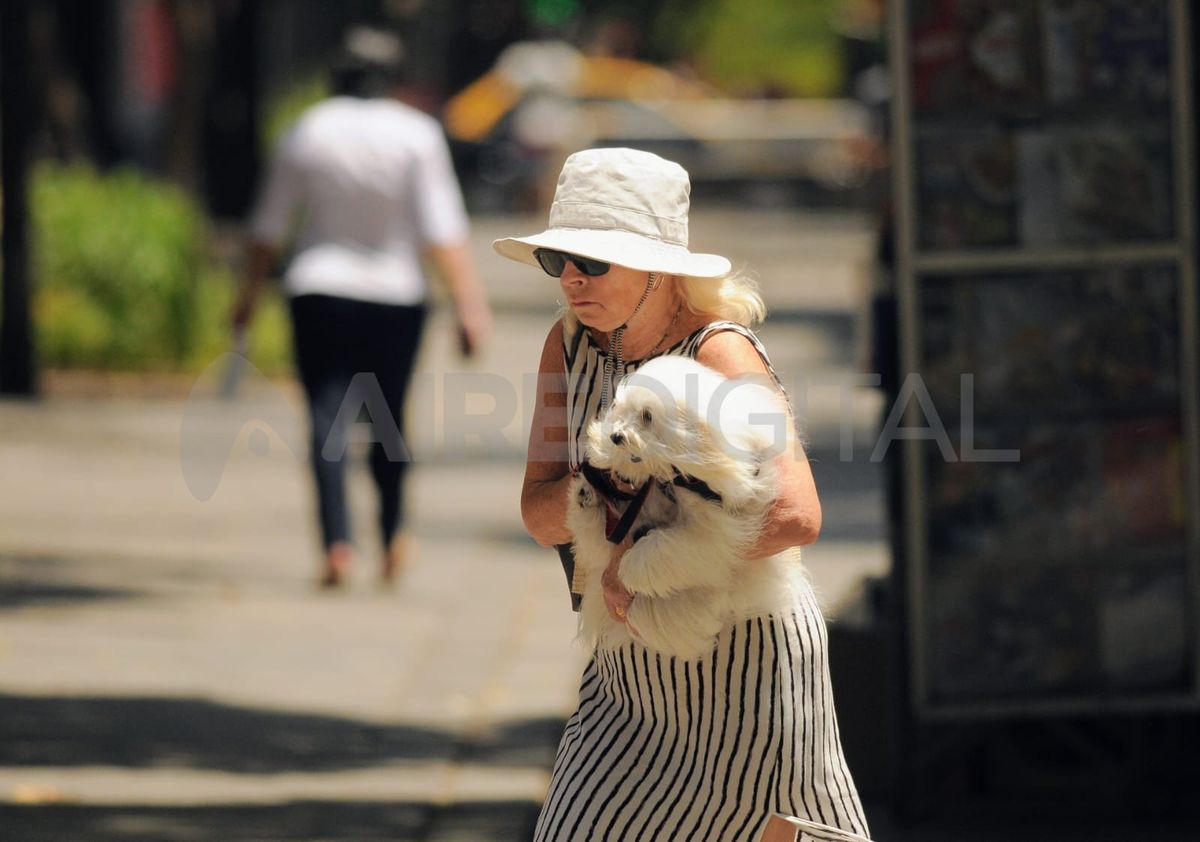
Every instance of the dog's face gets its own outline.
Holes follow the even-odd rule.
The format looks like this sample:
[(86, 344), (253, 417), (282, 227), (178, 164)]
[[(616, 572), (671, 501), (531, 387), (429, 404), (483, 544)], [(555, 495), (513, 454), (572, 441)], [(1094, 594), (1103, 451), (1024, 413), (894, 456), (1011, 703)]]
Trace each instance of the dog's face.
[(778, 444), (787, 416), (775, 392), (761, 385), (727, 380), (723, 375), (687, 357), (667, 356), (654, 359), (620, 382), (608, 413), (588, 427), (588, 460), (598, 468), (612, 470), (637, 486), (651, 478), (670, 481), (675, 469), (706, 482), (719, 493), (737, 495), (737, 488), (756, 472), (762, 460), (770, 457), (773, 444)]
[(670, 479), (672, 472), (671, 466), (688, 450), (696, 435), (695, 430), (674, 400), (662, 390), (643, 384), (626, 380), (617, 388), (613, 403), (605, 415), (591, 424), (588, 431), (588, 459), (597, 467), (613, 471), (635, 485), (640, 485), (650, 478)]

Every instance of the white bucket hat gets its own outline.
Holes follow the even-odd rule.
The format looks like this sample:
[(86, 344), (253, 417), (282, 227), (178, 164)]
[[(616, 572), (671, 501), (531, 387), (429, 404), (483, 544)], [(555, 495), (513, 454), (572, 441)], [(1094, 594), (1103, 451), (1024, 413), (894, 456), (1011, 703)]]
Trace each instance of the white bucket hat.
[(648, 152), (626, 148), (587, 149), (568, 156), (559, 177), (546, 231), (534, 236), (496, 239), (492, 247), (502, 256), (538, 267), (533, 251), (537, 248), (557, 250), (637, 270), (715, 279), (729, 274), (731, 262), (720, 255), (693, 253), (688, 250), (688, 220), (690, 185), (687, 172), (679, 165)]

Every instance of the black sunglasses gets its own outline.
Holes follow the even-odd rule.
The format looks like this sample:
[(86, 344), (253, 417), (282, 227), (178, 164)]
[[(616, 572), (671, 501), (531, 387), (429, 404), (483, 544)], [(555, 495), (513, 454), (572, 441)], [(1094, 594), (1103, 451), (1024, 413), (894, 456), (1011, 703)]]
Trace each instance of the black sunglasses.
[(612, 264), (550, 249), (538, 248), (533, 251), (535, 258), (546, 273), (553, 277), (561, 277), (568, 261), (575, 265), (582, 274), (592, 277), (607, 274)]

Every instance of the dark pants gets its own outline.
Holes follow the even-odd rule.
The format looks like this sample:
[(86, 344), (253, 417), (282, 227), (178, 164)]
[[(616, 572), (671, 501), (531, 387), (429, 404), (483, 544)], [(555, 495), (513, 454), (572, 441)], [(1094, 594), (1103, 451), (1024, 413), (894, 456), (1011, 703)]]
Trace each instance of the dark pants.
[(403, 481), (410, 457), (402, 432), (405, 398), (426, 316), (426, 307), (378, 304), (324, 295), (300, 295), (290, 300), (297, 368), (307, 396), (311, 427), (310, 458), (316, 483), (322, 539), (326, 550), (332, 543), (352, 540), (345, 491), (345, 466), (348, 428), (364, 410), (372, 425), (371, 472), (379, 493), (379, 524), (385, 549), (403, 522)]

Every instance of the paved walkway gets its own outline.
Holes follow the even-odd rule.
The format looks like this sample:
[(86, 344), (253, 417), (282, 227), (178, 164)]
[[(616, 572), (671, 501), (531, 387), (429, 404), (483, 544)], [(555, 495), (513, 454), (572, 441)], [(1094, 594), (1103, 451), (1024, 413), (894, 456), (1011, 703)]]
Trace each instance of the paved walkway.
[[(193, 393), (163, 400), (0, 402), (0, 840), (523, 840), (529, 838), (561, 725), (572, 704), (582, 660), (557, 559), (524, 536), (518, 510), (524, 430), (520, 383), (533, 366), (554, 311), (554, 285), (537, 272), (490, 258), (491, 237), (539, 227), (535, 219), (479, 222), (475, 243), (498, 305), (498, 333), (486, 358), (467, 368), (455, 358), (444, 314), (437, 318), (423, 352), (414, 417), (411, 522), (419, 545), (415, 560), (397, 588), (383, 590), (376, 584), (369, 481), (361, 469), (352, 476), (351, 496), (363, 554), (347, 588), (331, 595), (312, 587), (316, 559), (309, 480), (302, 458), (303, 423), (294, 387), (247, 375), (236, 403), (216, 399), (223, 361), (196, 381)], [(886, 571), (878, 475), (866, 456), (879, 406), (870, 390), (844, 388), (856, 353), (856, 314), (871, 237), (862, 219), (782, 213), (742, 214), (697, 214), (693, 240), (758, 267), (776, 316), (762, 335), (801, 403), (827, 518), (822, 540), (805, 556), (831, 615), (852, 626), (864, 577)], [(948, 829), (916, 838), (981, 838)], [(879, 817), (878, 838), (901, 839)]]
[[(295, 388), (246, 374), (238, 402), (217, 400), (223, 360), (197, 380), (193, 393), (165, 400), (0, 402), (0, 578), (0, 837), (16, 839), (527, 839), (583, 661), (557, 560), (525, 537), (517, 508), (526, 412), (519, 393), (554, 313), (555, 286), (538, 272), (490, 258), (491, 237), (537, 227), (535, 220), (492, 220), (477, 225), (476, 246), (490, 279), (500, 322), (488, 357), (466, 368), (454, 356), (442, 315), (423, 350), (416, 406), (438, 408), (413, 414), (412, 522), (418, 545), (417, 557), (397, 588), (382, 590), (375, 580), (369, 479), (361, 469), (352, 478), (351, 497), (364, 555), (344, 592), (323, 594), (311, 585), (316, 560), (309, 480), (302, 459), (303, 424)], [(770, 290), (783, 315), (805, 306), (828, 320), (799, 325), (783, 319), (766, 334), (781, 369), (839, 370), (850, 354), (853, 297), (845, 283), (866, 251), (867, 233), (859, 222), (811, 217), (806, 281), (789, 270)], [(832, 608), (852, 602), (863, 573), (882, 570), (877, 485), (859, 463), (840, 481), (836, 457), (829, 467), (831, 538), (809, 556)], [(769, 267), (795, 248), (800, 216), (773, 214), (749, 225), (739, 217), (698, 217), (696, 239), (707, 229), (717, 249), (748, 260), (758, 250)], [(835, 443), (842, 425), (836, 388), (814, 391), (811, 416), (825, 443)], [(484, 436), (468, 434), (456, 421), (500, 411), (509, 394), (517, 405)], [(864, 436), (874, 411), (864, 392), (849, 427)], [(453, 391), (473, 392), (453, 415)]]

